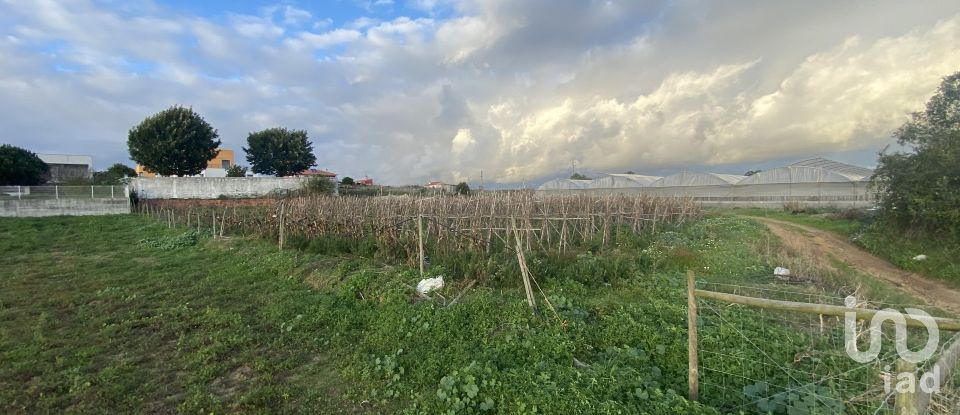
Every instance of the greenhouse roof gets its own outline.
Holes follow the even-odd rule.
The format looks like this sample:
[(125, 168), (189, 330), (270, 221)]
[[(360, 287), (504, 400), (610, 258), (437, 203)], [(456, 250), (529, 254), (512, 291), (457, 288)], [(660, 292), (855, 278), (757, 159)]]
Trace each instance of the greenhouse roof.
[(735, 184), (741, 181), (745, 176), (732, 175), (728, 174), (689, 172), (685, 171), (664, 177), (653, 183), (652, 186), (657, 187), (694, 186), (726, 185)]
[(589, 184), (589, 188), (621, 188), (642, 187), (646, 187), (661, 178), (657, 176), (651, 176), (632, 174), (606, 174), (594, 180)]
[(822, 158), (813, 158), (792, 163), (788, 166), (799, 167), (813, 167), (822, 169), (848, 177), (853, 181), (857, 181), (865, 179), (873, 175), (873, 170), (867, 168), (839, 162)]

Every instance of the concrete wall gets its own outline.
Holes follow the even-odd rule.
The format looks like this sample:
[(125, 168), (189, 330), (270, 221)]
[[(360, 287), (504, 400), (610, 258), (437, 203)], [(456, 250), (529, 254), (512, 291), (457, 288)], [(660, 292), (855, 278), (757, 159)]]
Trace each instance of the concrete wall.
[(131, 179), (130, 190), (136, 193), (139, 198), (146, 199), (215, 199), (219, 197), (256, 197), (265, 196), (273, 193), (298, 189), (310, 178), (304, 177), (248, 177), (240, 178), (226, 177), (222, 178), (212, 177), (167, 177), (147, 178), (142, 177)]
[(549, 194), (555, 192), (602, 194), (619, 194), (676, 197), (690, 197), (706, 206), (739, 207), (767, 207), (778, 208), (789, 202), (797, 202), (807, 206), (836, 207), (872, 207), (876, 202), (867, 182), (826, 182), (822, 183), (791, 183), (744, 185), (685, 186), (667, 187), (650, 187), (541, 191), (537, 193)]
[(79, 198), (61, 198), (59, 199), (0, 199), (0, 217), (36, 217), (65, 215), (70, 216), (104, 215), (113, 214), (130, 214), (130, 200), (123, 198), (97, 198), (93, 199)]

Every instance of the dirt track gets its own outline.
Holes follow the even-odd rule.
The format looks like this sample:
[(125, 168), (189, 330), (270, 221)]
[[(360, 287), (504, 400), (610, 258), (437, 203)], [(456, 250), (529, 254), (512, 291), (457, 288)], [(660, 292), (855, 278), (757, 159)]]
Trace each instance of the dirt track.
[(750, 217), (763, 223), (776, 235), (782, 239), (790, 235), (807, 245), (811, 252), (818, 252), (837, 259), (864, 273), (897, 286), (901, 290), (925, 301), (931, 305), (960, 315), (960, 291), (943, 283), (899, 268), (882, 259), (875, 256), (852, 244), (844, 238), (834, 233), (785, 221), (762, 217)]

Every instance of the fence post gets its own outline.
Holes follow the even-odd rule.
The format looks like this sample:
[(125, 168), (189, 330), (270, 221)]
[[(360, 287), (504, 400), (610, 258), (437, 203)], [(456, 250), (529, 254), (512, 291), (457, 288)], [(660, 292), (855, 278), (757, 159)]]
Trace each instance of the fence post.
[(58, 201), (59, 199), (59, 195), (58, 186), (55, 186), (55, 196)]
[(114, 187), (115, 186), (111, 185), (111, 199), (114, 199), (115, 198), (114, 193)]
[(696, 285), (694, 272), (691, 270), (687, 270), (688, 300), (688, 364), (689, 370), (688, 374), (689, 392), (689, 400), (694, 401), (698, 400), (699, 385), (698, 380), (699, 371), (698, 364), (698, 346), (697, 323), (697, 304), (695, 294)]
[(418, 217), (418, 241), (419, 263), (419, 267), (421, 279), (423, 277), (425, 264), (424, 252), (423, 233), (423, 216), (421, 213)]
[[(895, 415), (918, 415), (917, 400), (917, 393), (916, 364), (908, 362), (902, 358), (898, 358), (896, 365), (894, 384), (896, 394), (895, 399)], [(906, 388), (901, 388), (901, 382), (909, 382)], [(903, 380), (900, 379), (903, 375)]]
[(94, 192), (94, 186), (91, 185), (91, 199), (95, 199)]
[(17, 186), (18, 188), (18, 200), (22, 198), (22, 186)]

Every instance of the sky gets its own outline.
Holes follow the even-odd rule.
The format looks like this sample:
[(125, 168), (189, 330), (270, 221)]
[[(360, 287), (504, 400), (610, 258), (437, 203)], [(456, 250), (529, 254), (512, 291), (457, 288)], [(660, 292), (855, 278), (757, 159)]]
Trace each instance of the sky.
[(174, 105), (193, 107), (218, 131), (224, 146), (241, 154), (248, 133), (275, 126), (307, 130), (320, 167), (350, 177), (371, 177), (383, 184), (468, 181), (507, 186), (569, 175), (574, 167), (587, 174), (630, 171), (661, 175), (683, 170), (741, 174), (819, 155), (872, 168), (878, 152), (894, 143), (892, 132), (925, 104), (943, 77), (960, 70), (960, 7), (957, 1), (805, 1), (801, 2), (592, 0), (332, 0), (328, 1), (52, 0), (0, 0), (0, 141), (43, 153), (88, 154), (100, 170), (117, 161), (132, 165), (126, 146), (127, 131), (148, 116)]

